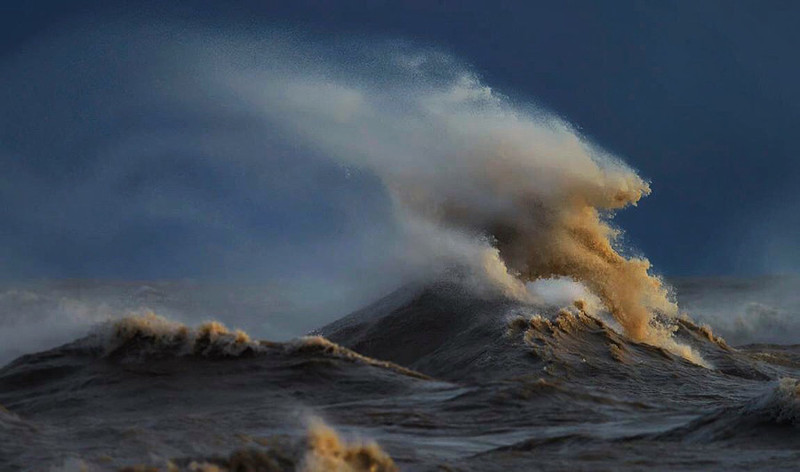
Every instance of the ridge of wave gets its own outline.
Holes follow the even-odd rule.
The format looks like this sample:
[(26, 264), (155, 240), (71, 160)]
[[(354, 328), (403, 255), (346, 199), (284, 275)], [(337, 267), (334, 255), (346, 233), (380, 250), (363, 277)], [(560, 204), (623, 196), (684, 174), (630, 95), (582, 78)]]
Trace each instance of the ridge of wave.
[(424, 287), (407, 287), (365, 308), (323, 327), (316, 332), (348, 348), (373, 358), (389, 360), (435, 377), (460, 382), (477, 378), (486, 379), (508, 378), (543, 370), (553, 376), (606, 374), (615, 378), (650, 376), (656, 371), (666, 380), (679, 371), (691, 376), (697, 366), (711, 368), (725, 374), (763, 380), (775, 377), (764, 373), (753, 359), (731, 347), (707, 326), (699, 325), (686, 318), (656, 320), (672, 331), (675, 340), (699, 356), (693, 361), (666, 348), (634, 341), (601, 317), (588, 314), (584, 303), (579, 300), (569, 307), (538, 306), (502, 297), (478, 296), (454, 282), (441, 282)]
[(85, 337), (48, 351), (21, 356), (0, 370), (7, 382), (16, 376), (27, 378), (34, 373), (39, 378), (49, 378), (67, 376), (80, 367), (71, 358), (102, 359), (129, 365), (148, 365), (155, 361), (184, 359), (227, 360), (267, 357), (283, 362), (297, 359), (322, 357), (387, 369), (408, 377), (427, 380), (431, 377), (392, 362), (370, 358), (319, 336), (306, 336), (282, 343), (252, 339), (242, 330), (230, 330), (221, 323), (214, 321), (206, 322), (195, 328), (169, 320), (152, 312), (144, 312), (98, 326)]

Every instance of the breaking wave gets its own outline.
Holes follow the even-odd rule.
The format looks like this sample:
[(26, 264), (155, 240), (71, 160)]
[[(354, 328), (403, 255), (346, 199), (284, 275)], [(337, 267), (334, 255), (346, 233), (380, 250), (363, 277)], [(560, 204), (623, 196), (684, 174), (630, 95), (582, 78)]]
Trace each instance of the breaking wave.
[[(23, 356), (0, 370), (0, 400), (16, 414), (0, 411), (0, 433), (7, 434), (7, 464), (82, 464), (104, 470), (145, 462), (137, 471), (169, 464), (166, 470), (185, 471), (295, 470), (300, 472), (394, 470), (406, 464), (434, 464), (451, 456), (490, 462), (494, 454), (555, 453), (561, 446), (600, 448), (610, 444), (671, 443), (688, 440), (703, 444), (731, 441), (742, 443), (800, 445), (784, 435), (798, 423), (800, 387), (793, 372), (797, 353), (790, 349), (732, 349), (708, 328), (682, 318), (668, 319), (675, 340), (701, 353), (714, 367), (706, 370), (662, 347), (631, 340), (611, 318), (588, 314), (586, 303), (543, 308), (502, 296), (489, 298), (470, 292), (473, 287), (446, 283), (405, 288), (320, 330), (319, 334), (280, 343), (258, 340), (213, 321), (190, 327), (147, 312), (103, 324), (83, 338), (50, 351)], [(346, 440), (320, 422), (304, 420), (317, 413), (381, 441), (392, 457), (372, 441)], [(766, 393), (753, 399), (762, 382), (784, 377)], [(83, 435), (73, 456), (68, 453), (72, 433)], [(35, 454), (30, 453), (31, 442), (43, 445)], [(306, 436), (297, 435), (303, 425), (309, 428)], [(67, 449), (47, 448), (55, 444), (68, 444)]]
[[(514, 454), (548, 445), (567, 446), (556, 467), (601, 457), (575, 454), (582, 440), (643, 441), (769, 441), (800, 424), (800, 382), (795, 379), (800, 356), (790, 349), (735, 350), (709, 328), (681, 317), (670, 291), (645, 258), (631, 255), (611, 219), (616, 212), (636, 205), (652, 191), (646, 179), (555, 114), (512, 100), (489, 87), (468, 67), (444, 54), (407, 45), (337, 43), (335, 48), (301, 38), (277, 35), (264, 42), (192, 33), (189, 27), (179, 35), (145, 33), (168, 60), (128, 55), (152, 70), (130, 78), (148, 77), (163, 87), (124, 88), (140, 104), (121, 100), (118, 107), (136, 113), (151, 106), (189, 127), (201, 123), (199, 133), (143, 135), (124, 143), (105, 142), (98, 169), (88, 164), (77, 174), (104, 179), (102, 184), (68, 181), (64, 188), (114, 189), (164, 155), (202, 155), (214, 176), (230, 161), (237, 163), (231, 174), (271, 175), (285, 163), (272, 154), (311, 160), (292, 169), (298, 172), (328, 164), (345, 173), (363, 171), (390, 197), (392, 225), (355, 225), (353, 254), (400, 253), (381, 260), (380, 273), (398, 270), (419, 285), (321, 329), (320, 333), (281, 343), (259, 340), (213, 320), (192, 328), (149, 311), (107, 322), (73, 343), (20, 358), (0, 370), (0, 398), (14, 413), (0, 407), (0, 464), (50, 464), (66, 458), (105, 467), (171, 458), (167, 470), (212, 471), (275, 470), (362, 472), (397, 471), (397, 463), (374, 441), (347, 440), (321, 421), (312, 421), (304, 439), (286, 418), (300, 407), (323, 410), (338, 423), (381, 430), (396, 461), (434, 467), (443, 461), (468, 470), (475, 453), (509, 445)], [(312, 259), (327, 251), (315, 246), (310, 263), (283, 254), (276, 270), (293, 274), (314, 266), (309, 291), (338, 291), (321, 283), (327, 270), (344, 265), (369, 266), (371, 254), (355, 262), (339, 254), (325, 265)], [(318, 222), (279, 193), (303, 193), (315, 185), (274, 185), (274, 195), (248, 189), (248, 200), (275, 203), (277, 215)], [(161, 219), (185, 212), (192, 193), (165, 204), (148, 190), (137, 205), (121, 205)], [(52, 303), (31, 292), (10, 291), (0, 295), (5, 306), (40, 303), (49, 323)], [(88, 309), (66, 306), (80, 324), (106, 319), (106, 307)], [(783, 314), (760, 310), (753, 318), (757, 331), (770, 324), (781, 330)], [(268, 136), (237, 149), (243, 137), (229, 128), (253, 129)], [(242, 434), (275, 434), (257, 447), (240, 448)], [(759, 381), (777, 380), (767, 393), (751, 400)], [(245, 235), (236, 221), (222, 218), (213, 224)], [(193, 213), (215, 219), (225, 211), (209, 211), (198, 201)], [(571, 284), (568, 291), (544, 287), (555, 280)], [(103, 63), (86, 71), (104, 80)], [(123, 44), (133, 55), (139, 38)], [(375, 226), (402, 233), (384, 235)], [(142, 298), (161, 297), (152, 288)], [(29, 447), (34, 440), (52, 447)], [(107, 44), (99, 33), (92, 43)], [(530, 458), (518, 455), (514, 467)]]
[[(606, 344), (613, 360), (624, 363), (628, 362), (627, 341), (602, 321), (587, 314), (584, 310), (584, 303), (579, 300), (572, 309), (563, 308), (552, 321), (537, 314), (529, 318), (519, 317), (512, 319), (509, 324), (509, 333), (513, 334), (519, 331), (523, 331), (523, 340), (537, 355), (544, 356), (543, 346), (549, 345), (549, 353), (568, 351), (562, 344), (568, 341), (564, 337), (573, 337), (581, 331), (600, 333), (601, 338), (587, 344)], [(659, 347), (676, 354), (697, 365), (707, 367), (712, 367), (696, 350), (685, 344), (681, 344), (670, 338), (662, 342)], [(706, 328), (702, 332), (711, 342), (717, 342), (717, 338)], [(581, 352), (580, 356), (585, 356), (587, 352)]]
[[(377, 174), (394, 201), (396, 217), (407, 233), (408, 257), (420, 267), (468, 266), (481, 275), (483, 281), (514, 297), (535, 301), (526, 284), (539, 280), (562, 277), (578, 281), (596, 296), (632, 339), (656, 345), (698, 362), (699, 354), (673, 340), (669, 329), (657, 321), (657, 316), (675, 317), (679, 312), (662, 280), (653, 274), (646, 258), (624, 256), (618, 242), (620, 231), (609, 223), (611, 213), (635, 205), (651, 191), (648, 183), (617, 157), (600, 148), (559, 117), (540, 109), (515, 103), (483, 83), (468, 67), (445, 55), (389, 45), (367, 47), (355, 44), (345, 53), (347, 68), (331, 60), (323, 47), (289, 40), (287, 45), (265, 54), (273, 60), (269, 67), (252, 69), (233, 66), (231, 74), (215, 77), (228, 92), (234, 94), (292, 139), (321, 151), (328, 158)], [(284, 63), (286, 50), (314, 61), (311, 68)], [(362, 69), (352, 64), (371, 64)]]
[[(306, 439), (302, 441), (292, 441), (287, 438), (274, 438), (262, 442), (267, 447), (240, 449), (232, 452), (228, 457), (199, 459), (175, 459), (167, 462), (168, 472), (222, 472), (261, 471), (332, 472), (395, 472), (399, 470), (390, 456), (374, 441), (346, 441), (331, 427), (318, 418), (313, 418), (309, 425)], [(150, 470), (158, 470), (145, 466), (133, 466), (122, 469), (122, 472), (136, 472)]]
[(309, 447), (300, 468), (301, 472), (393, 472), (398, 470), (392, 459), (373, 441), (348, 443), (342, 440), (333, 429), (320, 420), (315, 418), (310, 426), (308, 440)]
[[(137, 51), (133, 91), (123, 96), (101, 97), (123, 109), (181, 117), (181, 124), (204, 123), (173, 137), (175, 130), (145, 129), (144, 136), (131, 136), (129, 142), (106, 142), (100, 149), (115, 149), (113, 156), (100, 153), (97, 172), (87, 167), (82, 174), (123, 181), (167, 155), (177, 155), (181, 166), (209, 166), (215, 175), (233, 165), (231, 175), (283, 176), (288, 163), (300, 171), (328, 166), (348, 175), (357, 171), (371, 178), (371, 193), (357, 200), (372, 200), (376, 193), (390, 196), (376, 212), (392, 221), (342, 222), (351, 225), (349, 252), (315, 271), (310, 280), (330, 272), (342, 274), (342, 265), (368, 268), (373, 276), (431, 281), (456, 266), (470, 273), (477, 289), (490, 288), (526, 301), (538, 301), (527, 285), (543, 279), (564, 278), (579, 282), (595, 295), (631, 339), (663, 347), (679, 355), (696, 358), (697, 354), (678, 344), (657, 317), (675, 317), (679, 312), (662, 280), (654, 274), (647, 259), (628, 255), (620, 240), (620, 230), (610, 223), (613, 213), (635, 205), (652, 191), (648, 182), (618, 157), (597, 145), (560, 116), (522, 101), (511, 99), (489, 86), (467, 65), (443, 52), (402, 42), (342, 40), (333, 45), (287, 33), (271, 32), (256, 38), (233, 34), (217, 34), (185, 26), (155, 25), (136, 30), (138, 34), (117, 35), (112, 31), (97, 32), (95, 42)], [(272, 180), (274, 189), (248, 189), (247, 200), (284, 202), (283, 194), (301, 194), (319, 182)], [(318, 261), (302, 259), (300, 252), (281, 256), (279, 278), (304, 266), (322, 266)], [(179, 207), (165, 211), (145, 198), (148, 219), (181, 212)], [(106, 57), (97, 57), (97, 67), (88, 72), (102, 82)], [(290, 219), (305, 220), (290, 204), (281, 209)], [(244, 138), (231, 130), (230, 123), (255, 133)], [(77, 182), (83, 188), (108, 188), (105, 182)], [(189, 199), (197, 214), (207, 214), (196, 199)], [(353, 197), (342, 203), (342, 214), (353, 208)], [(353, 277), (353, 285), (364, 285), (364, 277)], [(124, 66), (114, 63), (113, 70), (122, 74)], [(250, 234), (249, 226), (232, 234)], [(215, 206), (209, 216), (222, 212)]]
[[(89, 335), (55, 350), (88, 352), (107, 358), (130, 363), (150, 361), (154, 359), (181, 357), (194, 357), (216, 359), (253, 357), (263, 355), (277, 355), (298, 356), (307, 355), (331, 357), (347, 361), (388, 369), (410, 377), (429, 380), (428, 376), (394, 363), (365, 356), (328, 340), (321, 336), (306, 336), (282, 343), (260, 340), (252, 340), (248, 334), (241, 330), (231, 330), (218, 321), (208, 321), (195, 328), (173, 321), (149, 311), (126, 316), (118, 320), (104, 323), (94, 328)], [(10, 365), (25, 361), (26, 355)]]
[(91, 341), (103, 349), (103, 356), (110, 357), (129, 355), (135, 349), (136, 354), (141, 356), (162, 355), (192, 355), (210, 357), (236, 357), (261, 352), (272, 343), (252, 341), (247, 333), (240, 330), (232, 331), (219, 322), (211, 321), (202, 324), (195, 330), (183, 324), (171, 321), (146, 310), (143, 314), (128, 316), (101, 326), (90, 336)]

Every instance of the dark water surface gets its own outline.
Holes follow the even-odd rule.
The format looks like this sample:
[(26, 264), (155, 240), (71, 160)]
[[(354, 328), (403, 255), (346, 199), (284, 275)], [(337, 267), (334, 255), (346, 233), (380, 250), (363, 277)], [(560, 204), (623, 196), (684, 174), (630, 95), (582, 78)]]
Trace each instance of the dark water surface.
[[(578, 310), (538, 309), (505, 299), (476, 298), (457, 285), (443, 283), (425, 287), (406, 287), (366, 308), (318, 330), (314, 336), (283, 343), (257, 341), (212, 324), (193, 329), (148, 314), (94, 329), (88, 336), (52, 350), (23, 356), (0, 369), (0, 470), (117, 470), (136, 465), (148, 470), (292, 470), (325, 470), (309, 461), (309, 452), (323, 447), (313, 437), (315, 417), (329, 423), (348, 443), (375, 441), (402, 470), (795, 470), (800, 456), (800, 345), (751, 344), (735, 348), (688, 319), (675, 321), (675, 338), (699, 352), (711, 368), (701, 367), (660, 348), (630, 341), (603, 321)], [(392, 464), (367, 454), (339, 463), (338, 470), (392, 470)]]

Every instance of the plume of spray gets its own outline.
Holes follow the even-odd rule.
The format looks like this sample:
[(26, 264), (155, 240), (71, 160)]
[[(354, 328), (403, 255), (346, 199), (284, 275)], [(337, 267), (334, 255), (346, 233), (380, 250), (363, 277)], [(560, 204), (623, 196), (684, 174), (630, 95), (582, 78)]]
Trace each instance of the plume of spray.
[[(393, 197), (397, 216), (409, 231), (411, 252), (426, 261), (466, 263), (478, 268), (485, 278), (519, 299), (530, 295), (525, 283), (548, 278), (571, 278), (584, 284), (601, 302), (632, 339), (659, 346), (702, 365), (700, 355), (674, 341), (670, 329), (657, 322), (654, 315), (675, 316), (678, 310), (661, 280), (650, 272), (650, 264), (645, 258), (625, 257), (617, 248), (618, 231), (607, 220), (612, 212), (631, 206), (650, 193), (649, 184), (618, 159), (587, 140), (565, 121), (540, 109), (520, 106), (483, 85), (473, 73), (447, 56), (430, 52), (409, 52), (400, 47), (358, 49), (356, 57), (343, 62), (351, 66), (348, 71), (319, 55), (308, 69), (273, 64), (266, 70), (241, 69), (223, 81), (268, 117), (271, 125), (346, 164), (367, 169), (380, 177)], [(352, 64), (367, 64), (353, 71)]]
[[(484, 85), (470, 69), (446, 54), (398, 42), (324, 42), (278, 33), (260, 39), (197, 32), (183, 25), (176, 36), (171, 26), (149, 26), (119, 38), (98, 36), (92, 44), (119, 44), (126, 50), (136, 50), (143, 68), (123, 75), (135, 84), (136, 100), (119, 100), (132, 110), (168, 108), (169, 115), (185, 113), (185, 121), (214, 122), (217, 115), (276, 138), (284, 148), (297, 149), (297, 160), (306, 153), (377, 176), (392, 199), (394, 216), (403, 232), (399, 257), (385, 259), (404, 267), (380, 267), (385, 272), (397, 271), (405, 280), (411, 274), (430, 274), (455, 265), (467, 268), (476, 285), (497, 288), (524, 301), (536, 298), (528, 284), (544, 279), (563, 278), (580, 282), (597, 297), (631, 339), (656, 345), (703, 364), (698, 354), (674, 341), (670, 329), (658, 323), (656, 314), (675, 317), (677, 309), (660, 279), (651, 274), (647, 259), (624, 256), (617, 248), (618, 231), (607, 220), (613, 212), (635, 204), (650, 192), (649, 184), (621, 161), (588, 140), (565, 121), (537, 107), (516, 103)], [(247, 152), (236, 154), (236, 145), (229, 145), (229, 160), (265, 173), (276, 172), (275, 161)], [(204, 127), (200, 142), (187, 144), (184, 134), (173, 140), (195, 152), (231, 142), (232, 137), (209, 135)], [(124, 172), (128, 162), (105, 162), (102, 167)], [(387, 253), (397, 250), (395, 241), (385, 243)], [(113, 70), (128, 70), (116, 63)], [(226, 165), (220, 158), (214, 167)]]

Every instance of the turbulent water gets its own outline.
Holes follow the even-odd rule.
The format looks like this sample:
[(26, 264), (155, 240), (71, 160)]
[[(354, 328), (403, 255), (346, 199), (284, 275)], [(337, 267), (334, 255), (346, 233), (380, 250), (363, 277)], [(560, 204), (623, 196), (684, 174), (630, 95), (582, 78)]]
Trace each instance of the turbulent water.
[[(0, 470), (221, 470), (380, 471), (403, 470), (793, 470), (800, 458), (800, 348), (787, 344), (751, 344), (735, 347), (685, 316), (671, 321), (675, 341), (694, 349), (706, 363), (704, 367), (660, 347), (633, 341), (609, 315), (590, 315), (581, 301), (568, 306), (530, 304), (505, 296), (478, 295), (456, 282), (406, 286), (373, 304), (301, 338), (281, 343), (257, 340), (212, 321), (192, 327), (146, 312), (94, 325), (84, 336), (54, 349), (21, 356), (0, 370)], [(679, 299), (712, 323), (722, 315), (702, 310), (701, 296), (731, 300), (730, 292), (755, 302), (772, 281), (685, 280), (676, 282)], [(732, 315), (728, 333), (742, 337), (743, 315)], [(767, 323), (756, 315), (755, 325)]]

